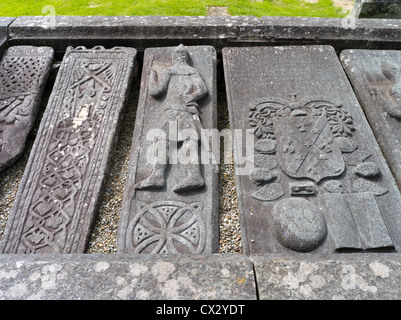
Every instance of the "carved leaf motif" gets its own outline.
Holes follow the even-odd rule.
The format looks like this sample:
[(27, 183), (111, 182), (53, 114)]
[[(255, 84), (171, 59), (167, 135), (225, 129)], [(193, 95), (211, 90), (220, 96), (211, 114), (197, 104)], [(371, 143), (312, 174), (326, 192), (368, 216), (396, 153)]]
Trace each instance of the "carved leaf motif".
[(354, 130), (355, 130), (352, 118), (342, 107), (341, 105), (336, 105), (327, 101), (311, 101), (303, 104), (291, 102), (283, 103), (280, 99), (276, 99), (278, 102), (273, 101), (269, 99), (258, 99), (250, 103), (250, 107), (249, 120), (250, 126), (254, 128), (254, 134), (259, 139), (264, 139), (266, 138), (275, 139), (273, 127), (273, 118), (278, 117), (289, 116), (296, 104), (299, 111), (303, 110), (302, 113), (307, 112), (312, 116), (324, 116), (328, 119), (328, 123), (334, 136), (337, 137), (343, 137), (341, 136), (351, 137)]
[(336, 105), (330, 102), (322, 101), (312, 101), (304, 106), (305, 108), (309, 108), (313, 110), (312, 115), (325, 115), (328, 119), (328, 124), (330, 125), (332, 132), (335, 137), (347, 136), (351, 137), (354, 130), (355, 130), (352, 117), (343, 109), (341, 105)]
[(273, 120), (272, 120), (274, 116), (281, 115), (280, 110), (285, 107), (285, 105), (277, 102), (267, 102), (269, 101), (254, 105), (251, 102), (249, 118), (250, 126), (255, 128), (254, 133), (257, 138), (262, 139), (269, 138), (274, 139)]

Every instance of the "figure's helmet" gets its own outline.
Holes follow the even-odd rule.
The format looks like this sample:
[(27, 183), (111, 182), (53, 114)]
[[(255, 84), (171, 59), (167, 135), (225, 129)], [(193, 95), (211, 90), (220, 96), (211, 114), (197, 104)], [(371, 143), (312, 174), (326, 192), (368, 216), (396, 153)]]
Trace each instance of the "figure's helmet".
[(189, 59), (189, 53), (188, 51), (183, 44), (180, 44), (174, 51), (173, 50), (172, 59), (174, 63), (183, 62), (188, 63)]

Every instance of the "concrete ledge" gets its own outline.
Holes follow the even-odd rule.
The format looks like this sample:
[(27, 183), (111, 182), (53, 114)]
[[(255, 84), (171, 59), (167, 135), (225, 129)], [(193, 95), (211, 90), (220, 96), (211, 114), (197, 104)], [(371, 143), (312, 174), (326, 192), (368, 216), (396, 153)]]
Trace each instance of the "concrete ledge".
[(247, 299), (256, 299), (256, 293), (252, 263), (248, 258), (238, 255), (216, 255), (203, 256), (147, 256), (117, 255), (0, 255), (0, 300), (29, 299), (50, 300), (81, 299), (85, 300), (138, 299), (160, 300), (169, 299), (193, 299), (197, 300), (232, 299), (236, 300)]
[(359, 254), (351, 253), (346, 257), (331, 257), (327, 259), (318, 259), (305, 256), (299, 257), (273, 256), (255, 256), (251, 258), (254, 264), (259, 295), (260, 299), (286, 300), (291, 299), (305, 299), (310, 300), (314, 299), (369, 300), (401, 299), (401, 256), (393, 254)]
[(399, 20), (377, 20), (365, 19), (348, 21), (343, 19), (326, 18), (264, 17), (260, 18), (241, 16), (174, 17), (139, 16), (119, 17), (88, 16), (84, 17), (74, 16), (57, 16), (50, 22), (47, 16), (30, 16), (28, 17), (18, 17), (10, 26), (10, 41), (12, 45), (24, 44), (41, 45), (50, 45), (60, 52), (70, 45), (83, 45), (89, 47), (101, 44), (107, 47), (118, 46), (132, 46), (141, 51), (148, 47), (161, 46), (173, 46), (182, 43), (189, 45), (213, 45), (219, 52), (224, 46), (265, 45), (316, 44), (326, 44), (334, 46), (338, 51), (347, 48), (384, 48), (401, 49), (401, 29)]

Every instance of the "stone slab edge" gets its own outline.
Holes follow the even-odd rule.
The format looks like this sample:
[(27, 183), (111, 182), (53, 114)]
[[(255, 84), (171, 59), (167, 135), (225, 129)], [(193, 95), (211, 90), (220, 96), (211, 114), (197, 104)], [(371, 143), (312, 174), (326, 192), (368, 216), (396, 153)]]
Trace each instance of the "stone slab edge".
[(8, 34), (8, 29), (9, 25), (16, 19), (13, 17), (0, 17), (0, 60), (7, 46)]
[(32, 299), (39, 300), (66, 299), (99, 300), (128, 299), (167, 300), (189, 299), (200, 300), (254, 300), (258, 298), (264, 300), (314, 300), (338, 299), (349, 300), (397, 300), (401, 298), (401, 255), (378, 253), (354, 254), (339, 257), (334, 254), (324, 258), (315, 258), (306, 254), (273, 254), (257, 256), (247, 256), (235, 254), (183, 255), (129, 255), (125, 254), (45, 255), (0, 255), (0, 300), (23, 300)]
[(128, 299), (165, 300), (191, 299), (200, 300), (230, 299), (241, 300), (256, 299), (256, 289), (252, 263), (248, 258), (235, 255), (164, 256), (154, 255), (149, 256), (117, 255), (0, 255), (0, 300), (25, 300), (29, 299), (40, 300), (78, 300), (124, 300)]
[(148, 47), (161, 46), (173, 46), (182, 43), (186, 45), (213, 45), (218, 51), (227, 45), (234, 46), (248, 45), (323, 44), (333, 45), (337, 51), (347, 48), (384, 48), (401, 49), (401, 29), (399, 20), (346, 19), (336, 18), (275, 17), (223, 16), (174, 17), (136, 16), (127, 17), (73, 16), (55, 16), (53, 25), (48, 27), (49, 19), (43, 16), (26, 16), (16, 18), (9, 28), (10, 43), (14, 45), (19, 44), (50, 45), (60, 52), (70, 45), (82, 45), (89, 46), (101, 43), (105, 46), (134, 46), (141, 51)]
[(318, 259), (306, 255), (300, 256), (270, 255), (266, 256), (251, 256), (254, 265), (259, 296), (263, 300), (384, 300), (399, 300), (401, 296), (401, 254), (379, 254), (375, 253), (361, 254), (352, 253), (348, 256), (336, 257), (334, 254), (326, 259)]

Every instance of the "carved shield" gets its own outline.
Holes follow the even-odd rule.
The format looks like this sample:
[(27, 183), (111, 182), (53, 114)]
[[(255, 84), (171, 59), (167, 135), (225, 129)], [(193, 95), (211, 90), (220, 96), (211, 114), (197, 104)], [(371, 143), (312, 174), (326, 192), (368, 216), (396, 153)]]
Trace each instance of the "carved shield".
[(277, 140), (277, 153), (281, 169), (289, 176), (295, 178), (309, 178), (317, 183), (322, 179), (341, 175), (345, 169), (345, 163), (339, 148), (328, 124), (328, 119), (324, 116), (288, 116), (286, 117), (275, 117), (273, 121), (274, 132)]

